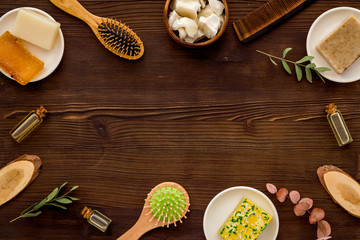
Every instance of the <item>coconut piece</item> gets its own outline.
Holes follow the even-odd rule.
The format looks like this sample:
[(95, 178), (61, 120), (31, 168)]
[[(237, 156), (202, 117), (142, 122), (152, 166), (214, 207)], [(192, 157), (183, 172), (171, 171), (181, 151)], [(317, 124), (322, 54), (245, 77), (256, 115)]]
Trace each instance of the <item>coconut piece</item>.
[(216, 14), (212, 14), (208, 17), (200, 17), (199, 20), (199, 28), (204, 32), (206, 37), (210, 39), (214, 37), (217, 33), (220, 28), (220, 19)]
[(207, 1), (208, 0), (199, 0), (200, 4), (201, 4), (201, 8), (205, 8)]
[(186, 33), (188, 36), (193, 38), (195, 35), (198, 29), (198, 27), (197, 23), (193, 20), (189, 18), (185, 17), (182, 17), (174, 22), (173, 27), (174, 30), (178, 30), (180, 28), (185, 28)]
[(223, 12), (225, 8), (224, 4), (221, 1), (217, 0), (209, 0), (209, 4), (212, 9), (216, 14), (218, 16), (220, 16)]
[(193, 38), (189, 37), (185, 37), (184, 39), (186, 42), (193, 43), (200, 40), (205, 37), (205, 36), (204, 32), (199, 29), (198, 29)]
[(200, 4), (199, 0), (176, 0), (174, 3), (173, 8), (178, 14), (184, 17), (187, 17), (192, 19), (196, 19), (197, 17), (197, 12), (199, 12), (201, 8), (201, 4)]
[(169, 27), (170, 25), (171, 29), (175, 21), (179, 19), (180, 17), (177, 13), (176, 11), (172, 11), (169, 16)]
[(187, 36), (187, 34), (184, 27), (182, 27), (178, 29), (180, 39), (182, 39), (182, 40), (186, 38)]
[(321, 183), (325, 189), (330, 195), (334, 201), (342, 207), (349, 213), (354, 216), (360, 218), (360, 184), (348, 174), (339, 168), (331, 165), (324, 165), (326, 166), (318, 167), (317, 174)]
[(212, 14), (216, 14), (212, 9), (210, 6), (211, 5), (206, 5), (206, 7), (201, 10), (198, 14), (198, 18), (203, 17), (208, 17)]
[(9, 163), (7, 165), (0, 169), (0, 187), (1, 191), (0, 198), (0, 206), (4, 204), (15, 197), (31, 183), (36, 178), (39, 173), (39, 169), (42, 164), (41, 160), (38, 156), (34, 155), (29, 155), (25, 154)]

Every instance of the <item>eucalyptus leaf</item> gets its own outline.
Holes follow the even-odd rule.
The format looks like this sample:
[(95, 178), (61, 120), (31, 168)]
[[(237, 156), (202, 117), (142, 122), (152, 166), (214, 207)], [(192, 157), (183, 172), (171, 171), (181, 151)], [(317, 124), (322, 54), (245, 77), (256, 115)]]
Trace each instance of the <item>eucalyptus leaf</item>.
[(72, 203), (72, 200), (65, 198), (58, 198), (60, 199), (55, 199), (55, 201), (60, 203), (67, 204)]
[(52, 202), (45, 205), (47, 205), (53, 206), (66, 210), (67, 208), (66, 207), (62, 205), (57, 203)]
[(298, 63), (301, 63), (312, 60), (313, 59), (315, 58), (312, 56), (306, 56), (296, 62), (296, 63), (300, 64)]
[(270, 61), (276, 66), (278, 66), (278, 64), (270, 57), (269, 56)]
[(282, 64), (285, 70), (291, 75), (291, 70), (289, 66), (285, 60), (282, 60)]
[(285, 58), (287, 54), (291, 49), (292, 51), (292, 48), (286, 48), (283, 52), (283, 58)]
[(312, 83), (312, 76), (311, 69), (309, 68), (305, 68), (306, 75), (306, 79), (311, 83)]
[(57, 195), (59, 191), (59, 188), (56, 187), (46, 198), (49, 202), (50, 201), (54, 199)]
[(62, 184), (59, 188), (59, 193), (61, 190), (61, 189), (69, 182), (66, 182)]
[(35, 206), (34, 206), (32, 210), (35, 211), (39, 209), (48, 202), (50, 201), (46, 198), (41, 201)]
[(299, 60), (295, 62), (292, 61), (285, 58), (288, 53), (288, 52), (292, 50), (292, 48), (286, 48), (283, 52), (283, 58), (279, 57), (257, 50), (256, 51), (264, 55), (268, 56), (271, 62), (276, 66), (278, 66), (278, 64), (273, 60), (276, 59), (280, 60), (283, 66), (287, 73), (291, 75), (292, 73), (291, 68), (290, 68), (288, 63), (294, 64), (295, 65), (295, 69), (297, 80), (300, 81), (302, 80), (304, 74), (302, 71), (304, 67), (305, 69), (305, 75), (307, 80), (311, 83), (313, 82), (312, 70), (316, 72), (320, 79), (324, 82), (325, 82), (324, 78), (321, 76), (320, 72), (331, 71), (331, 69), (324, 67), (317, 67), (315, 63), (304, 63), (310, 61), (314, 59), (314, 56), (305, 56)]
[(295, 65), (295, 69), (297, 77), (297, 80), (300, 81), (301, 81), (303, 74), (301, 69), (300, 66), (299, 67), (296, 63)]
[(67, 183), (68, 182), (64, 182), (59, 188), (57, 187), (44, 199), (42, 201), (34, 203), (34, 204), (27, 208), (17, 217), (11, 220), (10, 222), (13, 222), (21, 218), (30, 217), (35, 217), (41, 214), (42, 212), (43, 211), (38, 211), (41, 207), (46, 206), (52, 206), (63, 209), (67, 209), (66, 207), (61, 205), (60, 203), (64, 204), (68, 204), (74, 202), (72, 201), (79, 200), (79, 199), (74, 197), (66, 196), (68, 194), (72, 191), (78, 188), (80, 186), (75, 186), (71, 188), (71, 190), (62, 196), (61, 197), (57, 197), (60, 192), (62, 189)]
[(70, 191), (68, 192), (70, 192), (78, 188), (80, 186), (75, 186), (73, 187), (72, 187)]
[(317, 71), (315, 71), (319, 77), (322, 81), (323, 82), (325, 83), (325, 81), (321, 74)]
[(22, 212), (21, 211), (21, 215), (23, 215), (28, 212), (32, 210), (36, 205), (40, 203), (41, 202), (37, 202), (35, 203), (29, 207), (27, 208)]
[(314, 69), (319, 72), (331, 71), (331, 69), (326, 67), (318, 67)]
[(74, 201), (80, 200), (80, 199), (75, 197), (67, 196), (67, 198), (69, 198)]
[(35, 217), (41, 214), (43, 212), (41, 211), (37, 211), (39, 212), (31, 213), (27, 213), (21, 216), (24, 217)]
[(316, 64), (315, 63), (311, 63), (307, 65), (306, 64), (306, 68), (315, 68), (316, 66)]

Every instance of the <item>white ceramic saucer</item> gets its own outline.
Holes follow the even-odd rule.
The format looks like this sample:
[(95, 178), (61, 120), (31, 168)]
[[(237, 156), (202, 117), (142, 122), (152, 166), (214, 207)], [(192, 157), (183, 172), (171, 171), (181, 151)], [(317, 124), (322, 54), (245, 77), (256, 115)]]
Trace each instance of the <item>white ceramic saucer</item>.
[[(308, 33), (306, 45), (307, 49), (307, 54), (316, 58), (312, 61), (319, 67), (327, 67), (331, 69), (331, 67), (323, 56), (316, 50), (316, 46), (325, 38), (339, 26), (351, 15), (355, 17), (360, 21), (360, 10), (355, 8), (347, 7), (337, 7), (339, 8), (334, 8), (322, 14), (315, 20), (310, 29)], [(354, 63), (347, 69), (341, 74), (337, 74), (334, 70), (321, 73), (324, 77), (332, 81), (342, 83), (347, 83), (355, 81), (360, 79), (360, 59), (359, 59)]]
[(214, 197), (208, 205), (204, 215), (203, 224), (203, 228), (205, 236), (207, 240), (224, 240), (219, 236), (218, 231), (219, 229), (242, 199), (242, 197), (248, 197), (251, 201), (257, 205), (272, 216), (272, 220), (265, 229), (259, 236), (256, 240), (275, 240), (278, 234), (279, 226), (279, 221), (278, 214), (275, 207), (270, 199), (264, 194), (258, 190), (250, 187), (240, 186), (229, 188), (221, 192)]
[[(30, 43), (22, 40), (23, 46), (31, 52), (31, 53), (44, 62), (44, 67), (42, 70), (31, 82), (35, 82), (43, 79), (50, 75), (58, 66), (62, 58), (64, 50), (64, 40), (63, 35), (61, 29), (59, 29), (59, 33), (55, 41), (54, 46), (51, 50), (45, 50)], [(17, 13), (21, 8), (17, 8), (10, 11), (4, 14), (0, 19), (0, 36), (7, 31), (11, 31), (16, 19)], [(25, 7), (22, 9), (28, 9), (32, 11), (36, 12), (49, 18), (50, 19), (54, 20), (50, 15), (43, 11), (39, 9), (30, 7)], [(3, 74), (12, 79), (5, 71), (0, 68), (0, 70)]]

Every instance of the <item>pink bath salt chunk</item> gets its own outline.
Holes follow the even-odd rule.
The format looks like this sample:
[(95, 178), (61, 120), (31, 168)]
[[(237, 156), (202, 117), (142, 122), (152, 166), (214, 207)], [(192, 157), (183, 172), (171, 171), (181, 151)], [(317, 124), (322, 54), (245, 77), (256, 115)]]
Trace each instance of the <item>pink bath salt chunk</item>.
[(317, 227), (317, 237), (319, 238), (323, 238), (328, 237), (331, 233), (331, 229), (330, 225), (327, 221), (323, 220), (322, 220), (318, 222)]
[(270, 183), (267, 183), (266, 185), (266, 189), (267, 189), (269, 193), (274, 194), (278, 191), (277, 190), (276, 186)]
[(294, 190), (289, 193), (290, 200), (291, 200), (293, 204), (297, 204), (299, 202), (300, 198), (300, 193), (297, 191)]

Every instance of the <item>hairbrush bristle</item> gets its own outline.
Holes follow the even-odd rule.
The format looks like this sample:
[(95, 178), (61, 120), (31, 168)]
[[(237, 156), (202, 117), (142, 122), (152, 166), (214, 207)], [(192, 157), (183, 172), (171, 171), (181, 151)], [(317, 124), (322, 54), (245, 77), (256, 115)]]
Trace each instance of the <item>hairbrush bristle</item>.
[(268, 31), (275, 26), (288, 18), (297, 12), (301, 10), (306, 6), (316, 0), (270, 0), (257, 9), (233, 23), (234, 28), (238, 37), (241, 42), (248, 42), (254, 39)]
[(182, 222), (181, 219), (182, 217), (186, 218), (185, 214), (190, 210), (188, 210), (189, 204), (189, 199), (185, 190), (180, 189), (180, 187), (174, 187), (172, 184), (168, 185), (164, 184), (164, 185), (157, 188), (152, 191), (152, 195), (146, 200), (148, 204), (149, 205), (144, 208), (148, 208), (149, 212), (145, 215), (153, 214), (149, 221), (151, 221), (156, 218), (155, 226), (161, 221), (163, 226), (167, 225), (168, 228), (172, 222), (176, 227), (176, 221)]
[(104, 18), (102, 23), (100, 23), (98, 27), (98, 31), (99, 39), (103, 42), (105, 47), (112, 52), (121, 57), (131, 60), (135, 60), (139, 58), (143, 55), (144, 51), (144, 47), (142, 42), (138, 36), (128, 27), (124, 24), (114, 19), (110, 19)]

